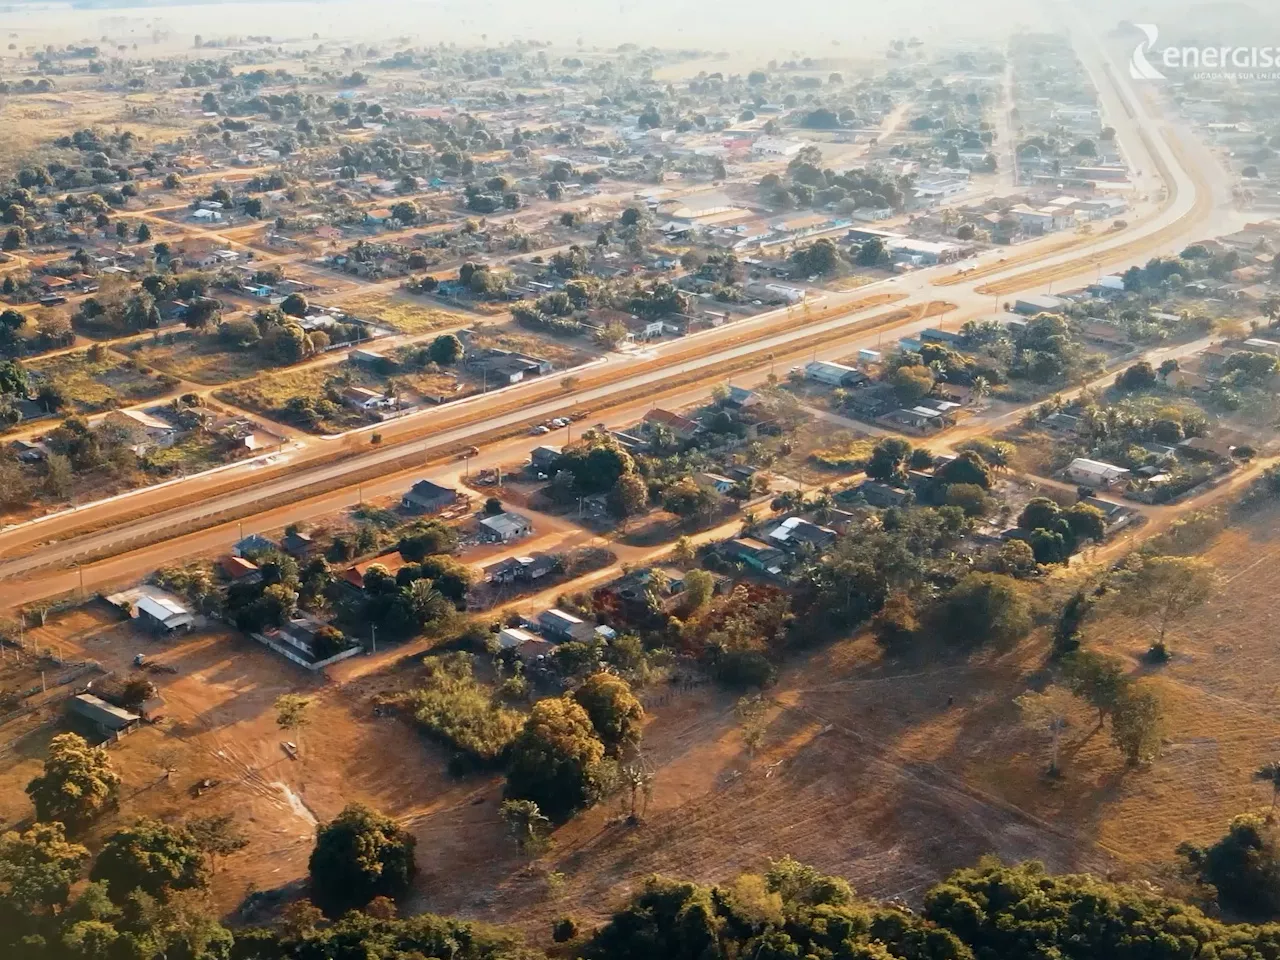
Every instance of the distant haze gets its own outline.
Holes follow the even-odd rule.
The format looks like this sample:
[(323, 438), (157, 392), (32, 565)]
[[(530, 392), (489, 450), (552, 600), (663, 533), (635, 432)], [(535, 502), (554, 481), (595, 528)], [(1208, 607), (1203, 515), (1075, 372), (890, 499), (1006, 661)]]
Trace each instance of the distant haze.
[[(139, 56), (157, 48), (189, 48), (195, 33), (207, 39), (231, 35), (266, 34), (279, 41), (309, 41), (314, 32), (323, 40), (409, 38), (417, 45), (445, 42), (498, 44), (518, 40), (550, 41), (556, 48), (610, 46), (628, 42), (674, 49), (696, 47), (716, 51), (760, 50), (772, 57), (799, 55), (843, 57), (882, 52), (889, 41), (917, 36), (928, 45), (1007, 34), (1014, 26), (1042, 26), (1040, 5), (1009, 0), (973, 0), (956, 3), (922, 0), (835, 2), (831, 0), (552, 0), (432, 0), (297, 2), (258, 3), (105, 5), (79, 9), (53, 4), (14, 5), (0, 15), (0, 28), (22, 43), (98, 42), (106, 34), (115, 42), (137, 42)], [(162, 45), (152, 41), (156, 30), (169, 35)]]

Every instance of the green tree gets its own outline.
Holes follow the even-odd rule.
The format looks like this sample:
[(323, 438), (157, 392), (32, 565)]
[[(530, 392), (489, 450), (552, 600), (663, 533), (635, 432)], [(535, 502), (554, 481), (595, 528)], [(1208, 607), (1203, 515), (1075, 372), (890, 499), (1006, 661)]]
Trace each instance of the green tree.
[(618, 756), (628, 747), (636, 744), (641, 740), (644, 715), (643, 708), (626, 681), (613, 674), (601, 672), (591, 675), (573, 694), (574, 700), (585, 710), (609, 755)]
[(42, 774), (29, 782), (25, 790), (35, 806), (37, 819), (43, 822), (61, 821), (73, 834), (116, 804), (121, 779), (114, 769), (107, 751), (101, 747), (92, 747), (81, 737), (73, 733), (65, 733), (52, 738)]
[(929, 367), (918, 364), (898, 367), (890, 376), (889, 381), (893, 388), (896, 400), (904, 407), (912, 407), (929, 395), (933, 388), (935, 380), (934, 374)]
[(1218, 578), (1212, 564), (1200, 558), (1169, 556), (1137, 557), (1119, 579), (1116, 601), (1123, 610), (1131, 615), (1148, 621), (1156, 635), (1150, 652), (1153, 657), (1164, 659), (1168, 654), (1166, 639), (1169, 626), (1184, 619), (1190, 612), (1207, 602), (1216, 590)]
[(1113, 714), (1129, 694), (1131, 682), (1125, 672), (1123, 663), (1117, 658), (1090, 651), (1077, 651), (1066, 658), (1063, 663), (1066, 684), (1073, 692), (1091, 705), (1098, 712), (1098, 728), (1102, 727), (1108, 717)]
[(1271, 810), (1273, 814), (1280, 794), (1280, 761), (1273, 760), (1254, 771), (1253, 780), (1267, 783), (1272, 787)]
[(276, 699), (274, 705), (276, 713), (276, 722), (281, 729), (287, 731), (298, 729), (310, 723), (309, 711), (313, 703), (313, 698), (299, 694), (283, 694)]
[(684, 609), (691, 613), (695, 612), (703, 608), (711, 599), (715, 585), (715, 577), (710, 573), (700, 569), (694, 569), (685, 574), (684, 580), (683, 603)]
[(1114, 707), (1111, 717), (1111, 739), (1130, 765), (1136, 765), (1155, 756), (1159, 750), (1161, 735), (1161, 707), (1159, 699), (1151, 690), (1138, 686), (1129, 689)]
[(1243, 813), (1232, 820), (1225, 835), (1209, 847), (1201, 847), (1186, 843), (1179, 846), (1178, 852), (1186, 861), (1189, 871), (1216, 890), (1218, 901), (1222, 907), (1244, 917), (1260, 920), (1271, 920), (1280, 914), (1280, 857), (1277, 853), (1275, 831), (1261, 816)]
[(442, 334), (434, 339), (428, 349), (428, 355), (431, 361), (443, 366), (448, 366), (456, 363), (463, 357), (464, 347), (458, 337), (452, 334)]
[(280, 303), (280, 308), (283, 313), (290, 316), (301, 318), (306, 316), (310, 308), (310, 304), (304, 295), (300, 293), (291, 293)]
[(211, 865), (216, 872), (217, 858), (235, 853), (247, 846), (248, 840), (238, 828), (235, 815), (231, 813), (224, 813), (193, 818), (187, 822), (186, 828), (198, 848), (209, 857)]
[(645, 511), (648, 504), (648, 488), (642, 477), (633, 472), (620, 476), (609, 493), (608, 504), (611, 514), (624, 521)]
[(107, 883), (108, 894), (114, 903), (124, 904), (136, 889), (163, 901), (172, 891), (202, 887), (208, 882), (208, 869), (204, 854), (193, 836), (186, 829), (150, 819), (141, 819), (133, 826), (116, 832), (108, 838), (90, 873), (90, 880)]
[(536, 853), (546, 845), (546, 835), (552, 826), (550, 820), (542, 814), (537, 804), (528, 800), (505, 800), (500, 807), (500, 816), (521, 853)]
[(417, 206), (413, 201), (407, 200), (396, 202), (390, 209), (392, 217), (404, 224), (408, 225), (412, 225), (417, 223), (419, 216), (419, 210)]
[(0, 899), (21, 913), (31, 916), (60, 910), (67, 904), (72, 888), (90, 854), (84, 847), (67, 841), (63, 823), (37, 823), (23, 833), (9, 832), (0, 837)]
[(990, 642), (1003, 646), (1015, 643), (1029, 632), (1032, 625), (1030, 607), (1013, 579), (998, 574), (970, 573), (944, 595), (937, 609), (937, 624), (941, 633), (953, 643), (963, 646), (978, 646)]
[(534, 801), (543, 813), (554, 820), (560, 820), (595, 803), (602, 795), (603, 785), (601, 777), (605, 748), (585, 710), (570, 697), (544, 699), (535, 704), (524, 727), (511, 748), (506, 787), (506, 799), (525, 799)]
[(886, 437), (877, 441), (865, 468), (867, 475), (877, 481), (892, 483), (903, 482), (906, 478), (906, 465), (913, 451), (912, 446), (907, 440), (897, 437)]
[(140, 223), (136, 229), (135, 238), (138, 243), (146, 243), (150, 241), (152, 237), (152, 232), (149, 226), (145, 223)]
[(316, 844), (309, 861), (311, 900), (329, 916), (338, 917), (350, 910), (363, 907), (376, 897), (383, 896), (394, 899), (408, 890), (417, 869), (414, 857), (416, 839), (393, 820), (361, 804), (355, 803), (347, 806), (338, 817), (317, 829)]

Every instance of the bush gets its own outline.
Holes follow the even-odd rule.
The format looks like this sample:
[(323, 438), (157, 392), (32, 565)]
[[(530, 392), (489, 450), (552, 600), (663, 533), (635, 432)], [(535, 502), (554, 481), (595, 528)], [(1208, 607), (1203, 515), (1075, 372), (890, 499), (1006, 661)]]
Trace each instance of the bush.
[(1027, 635), (1032, 625), (1030, 607), (1012, 578), (997, 574), (970, 573), (944, 596), (937, 609), (937, 627), (940, 633), (956, 645), (977, 646), (990, 642), (1007, 646)]
[(473, 679), (470, 656), (465, 653), (426, 660), (427, 674), (424, 684), (411, 692), (407, 697), (415, 720), (427, 733), (481, 765), (491, 765), (503, 757), (520, 731), (524, 717), (520, 713), (495, 703), (488, 690)]
[(1216, 891), (1218, 902), (1223, 908), (1252, 919), (1273, 919), (1280, 915), (1280, 862), (1277, 857), (1274, 829), (1260, 815), (1246, 814), (1233, 818), (1224, 837), (1206, 848), (1185, 843), (1178, 847), (1178, 853), (1185, 859), (1188, 868), (1200, 881), (1213, 887)]

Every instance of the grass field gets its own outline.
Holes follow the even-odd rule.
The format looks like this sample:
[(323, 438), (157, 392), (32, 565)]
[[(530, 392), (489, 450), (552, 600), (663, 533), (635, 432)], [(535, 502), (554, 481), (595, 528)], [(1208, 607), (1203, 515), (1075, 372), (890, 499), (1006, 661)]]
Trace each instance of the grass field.
[(70, 411), (83, 414), (99, 412), (115, 405), (128, 405), (163, 395), (175, 385), (171, 380), (138, 368), (135, 362), (104, 350), (100, 359), (91, 359), (91, 351), (78, 351), (31, 362), (27, 367), (34, 381), (51, 383), (61, 390)]
[(216, 385), (253, 376), (268, 368), (257, 350), (230, 350), (214, 335), (188, 330), (179, 330), (160, 334), (154, 338), (133, 341), (121, 347), (142, 362), (172, 376), (202, 384)]
[(425, 333), (435, 330), (458, 329), (466, 326), (472, 321), (465, 316), (432, 306), (430, 301), (400, 293), (391, 293), (352, 299), (343, 303), (344, 308), (356, 316), (373, 320), (391, 327), (402, 333), (411, 335)]

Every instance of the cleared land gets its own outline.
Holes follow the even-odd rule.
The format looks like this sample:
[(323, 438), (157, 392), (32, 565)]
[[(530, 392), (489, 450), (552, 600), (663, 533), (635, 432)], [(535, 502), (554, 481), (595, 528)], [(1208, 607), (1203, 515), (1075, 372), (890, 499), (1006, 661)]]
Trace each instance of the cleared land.
[(133, 341), (121, 347), (139, 361), (180, 379), (207, 385), (217, 385), (254, 376), (268, 368), (260, 349), (240, 351), (229, 349), (215, 335), (186, 330), (159, 333), (153, 338)]

